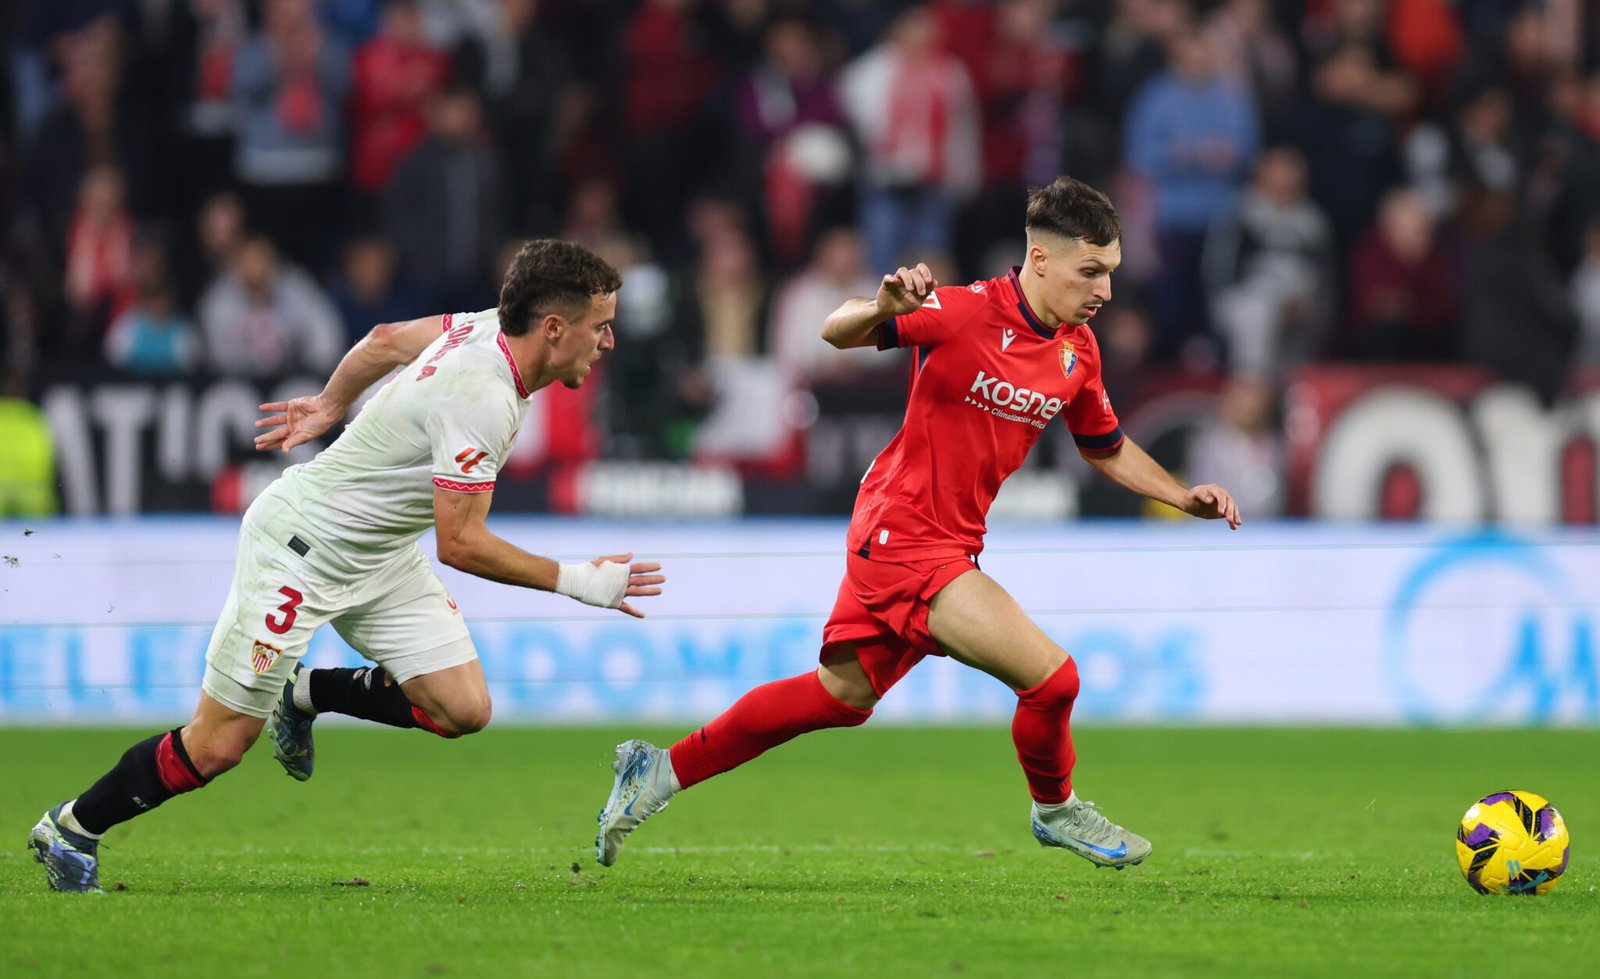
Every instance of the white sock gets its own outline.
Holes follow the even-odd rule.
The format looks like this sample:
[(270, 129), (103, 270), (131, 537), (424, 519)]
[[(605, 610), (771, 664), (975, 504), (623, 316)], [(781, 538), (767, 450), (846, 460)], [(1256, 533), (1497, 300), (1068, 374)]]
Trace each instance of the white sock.
[(1080, 803), (1074, 790), (1065, 801), (1055, 804), (1035, 803), (1036, 808), (1043, 814), (1053, 814), (1063, 812), (1075, 807)]
[(664, 765), (671, 793), (675, 794), (682, 791), (682, 786), (676, 775), (671, 762), (670, 754), (670, 750), (663, 750), (661, 761)]
[(296, 675), (292, 690), (292, 701), (294, 706), (305, 713), (314, 714), (318, 713), (311, 700), (309, 676), (310, 670), (304, 670)]
[(64, 805), (57, 819), (59, 825), (72, 832), (98, 841), (103, 838), (103, 834), (91, 833), (82, 827), (73, 814), (73, 806), (76, 800), (72, 800)]

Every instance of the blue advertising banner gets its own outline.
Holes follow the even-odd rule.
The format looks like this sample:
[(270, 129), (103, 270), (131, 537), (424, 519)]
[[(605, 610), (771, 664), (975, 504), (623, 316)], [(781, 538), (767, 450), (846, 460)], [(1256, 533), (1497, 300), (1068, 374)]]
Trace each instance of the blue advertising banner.
[[(1090, 523), (994, 526), (981, 563), (1078, 662), (1084, 685), (1075, 716), (1114, 723), (1599, 724), (1600, 532), (1250, 524), (1233, 534), (1217, 523)], [(493, 529), (528, 549), (567, 561), (624, 552), (663, 562), (669, 577), (665, 595), (637, 602), (649, 615), (641, 620), (439, 569), (469, 623), (491, 685), (498, 722), (569, 723), (627, 719), (697, 721), (725, 707), (752, 685), (810, 668), (843, 568), (843, 521), (746, 521), (696, 524), (539, 519), (492, 520)], [(0, 523), (0, 724), (162, 722), (185, 718), (194, 706), (210, 631), (228, 591), (238, 523), (225, 517)], [(879, 719), (904, 722), (991, 722), (1009, 719), (1015, 699), (999, 681), (936, 657), (906, 676), (877, 709)], [(330, 628), (311, 643), (308, 666), (358, 665), (361, 658)]]

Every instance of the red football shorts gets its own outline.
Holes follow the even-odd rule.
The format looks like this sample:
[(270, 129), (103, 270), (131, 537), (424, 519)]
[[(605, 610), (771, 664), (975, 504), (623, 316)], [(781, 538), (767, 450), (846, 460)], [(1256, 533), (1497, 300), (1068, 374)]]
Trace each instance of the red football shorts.
[(876, 694), (881, 697), (926, 655), (943, 655), (928, 630), (929, 604), (935, 594), (960, 575), (977, 567), (969, 555), (898, 563), (865, 559), (852, 552), (847, 554), (847, 570), (823, 635), (822, 659), (839, 643), (851, 642)]

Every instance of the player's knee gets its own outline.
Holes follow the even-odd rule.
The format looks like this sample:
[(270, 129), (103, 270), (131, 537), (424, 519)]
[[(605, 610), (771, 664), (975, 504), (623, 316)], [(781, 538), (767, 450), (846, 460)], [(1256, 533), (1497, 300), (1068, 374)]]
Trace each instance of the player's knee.
[(1019, 700), (1028, 706), (1043, 710), (1051, 710), (1069, 707), (1079, 694), (1081, 685), (1079, 673), (1074, 660), (1068, 656), (1044, 681), (1033, 687), (1019, 692)]
[(453, 704), (444, 712), (445, 716), (440, 720), (439, 725), (449, 736), (458, 737), (482, 731), (490, 722), (492, 714), (492, 703), (486, 691), (482, 696), (463, 703)]
[(220, 737), (216, 738), (193, 738), (185, 737), (185, 745), (189, 758), (200, 775), (208, 781), (237, 766), (255, 739), (244, 740), (237, 738)]

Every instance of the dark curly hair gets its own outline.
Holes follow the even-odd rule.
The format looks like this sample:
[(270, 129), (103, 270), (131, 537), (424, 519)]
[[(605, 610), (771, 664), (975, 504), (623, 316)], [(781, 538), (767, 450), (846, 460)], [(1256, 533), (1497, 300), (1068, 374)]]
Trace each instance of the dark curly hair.
[(1071, 239), (1081, 239), (1093, 245), (1102, 247), (1120, 239), (1120, 221), (1116, 211), (1106, 195), (1080, 180), (1064, 175), (1058, 177), (1047, 186), (1034, 189), (1029, 193), (1025, 224), (1026, 230), (1047, 232)]
[(620, 274), (607, 262), (580, 244), (555, 239), (536, 239), (525, 242), (507, 269), (501, 289), (498, 310), (502, 332), (509, 336), (524, 336), (545, 314), (578, 315), (592, 298), (617, 291), (622, 281)]

